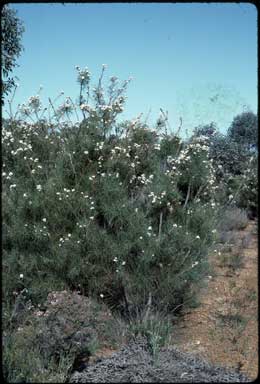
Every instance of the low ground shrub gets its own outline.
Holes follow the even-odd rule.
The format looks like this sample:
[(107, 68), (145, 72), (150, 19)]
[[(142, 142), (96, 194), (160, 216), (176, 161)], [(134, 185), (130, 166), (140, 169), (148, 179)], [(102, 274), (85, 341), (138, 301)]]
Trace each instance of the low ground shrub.
[(218, 226), (219, 232), (225, 232), (245, 229), (248, 223), (248, 219), (246, 211), (236, 207), (237, 206), (232, 206), (223, 210), (222, 216), (219, 222)]
[[(76, 293), (71, 293), (66, 291), (50, 292), (45, 303), (41, 308), (27, 307), (26, 316), (19, 320), (19, 326), (14, 327), (12, 331), (4, 334), (4, 368), (5, 376), (9, 382), (49, 382), (58, 379), (64, 382), (68, 373), (79, 355), (84, 354), (85, 358), (92, 355), (99, 348), (106, 346), (111, 345), (109, 330), (117, 323), (113, 321), (112, 315), (106, 307)], [(20, 308), (15, 311), (24, 312), (24, 308)]]

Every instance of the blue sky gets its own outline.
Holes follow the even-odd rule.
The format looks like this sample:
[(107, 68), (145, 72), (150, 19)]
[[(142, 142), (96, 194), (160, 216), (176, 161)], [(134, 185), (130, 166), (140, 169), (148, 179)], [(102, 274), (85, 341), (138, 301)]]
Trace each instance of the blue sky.
[(168, 111), (170, 124), (174, 132), (179, 124), (179, 117), (183, 118), (183, 129), (189, 131), (196, 125), (215, 121), (221, 131), (225, 131), (235, 115), (249, 107), (253, 112), (257, 112), (257, 10), (253, 4), (241, 3), (111, 3), (80, 3), (76, 4), (46, 3), (39, 4), (13, 3), (11, 7), (17, 9), (18, 15), (24, 22), (26, 30), (21, 41), (25, 49), (18, 60), (19, 67), (13, 73), (18, 76), (20, 86), (17, 91), (14, 104), (22, 103), (37, 92), (41, 84), (43, 86), (42, 99), (46, 106), (48, 97), (54, 98), (61, 90), (74, 99), (78, 96), (78, 89), (75, 66), (88, 67), (93, 76), (93, 87), (101, 70), (102, 64), (107, 64), (107, 78), (114, 75), (123, 80), (133, 76), (133, 80), (129, 85), (127, 94), (128, 98), (122, 118), (130, 119), (142, 112), (145, 119), (153, 126), (161, 108)]

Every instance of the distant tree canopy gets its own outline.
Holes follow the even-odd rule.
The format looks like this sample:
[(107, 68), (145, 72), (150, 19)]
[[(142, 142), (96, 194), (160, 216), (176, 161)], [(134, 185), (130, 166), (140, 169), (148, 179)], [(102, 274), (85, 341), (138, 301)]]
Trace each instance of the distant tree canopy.
[(229, 128), (227, 133), (230, 138), (239, 144), (245, 145), (250, 148), (258, 148), (258, 130), (257, 132), (258, 126), (258, 120), (257, 115), (250, 111), (249, 112), (245, 112), (238, 115), (234, 118)]
[(2, 44), (2, 82), (2, 104), (4, 104), (4, 97), (8, 94), (15, 85), (14, 78), (10, 75), (16, 65), (17, 67), (16, 61), (20, 54), (23, 48), (21, 44), (21, 38), (24, 31), (24, 27), (23, 23), (17, 16), (17, 11), (10, 9), (8, 5), (4, 5), (2, 9), (1, 27), (2, 31), (2, 36), (1, 40)]
[(257, 150), (257, 127), (258, 121), (257, 116), (252, 112), (244, 112), (234, 117), (234, 118), (226, 134), (222, 134), (218, 129), (216, 124), (213, 122), (205, 125), (201, 125), (195, 128), (193, 136), (200, 136), (202, 135), (208, 137), (209, 141), (209, 155), (213, 162), (213, 163), (217, 170), (217, 177), (221, 177), (225, 174), (233, 175), (241, 175), (248, 166), (249, 159), (254, 151)]
[(205, 136), (210, 137), (216, 134), (217, 131), (217, 127), (215, 123), (213, 122), (209, 123), (211, 124), (202, 125), (195, 127), (194, 132), (194, 136), (201, 136), (201, 135)]

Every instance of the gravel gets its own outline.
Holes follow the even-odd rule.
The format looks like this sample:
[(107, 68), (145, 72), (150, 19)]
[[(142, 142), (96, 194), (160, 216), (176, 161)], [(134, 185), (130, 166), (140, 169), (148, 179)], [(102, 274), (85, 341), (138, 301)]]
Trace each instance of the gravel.
[(173, 347), (161, 349), (155, 361), (150, 354), (145, 339), (139, 338), (131, 342), (109, 357), (100, 359), (93, 364), (89, 364), (86, 369), (81, 372), (73, 372), (70, 378), (69, 382), (74, 383), (117, 383), (121, 382), (140, 383), (154, 382), (159, 383), (163, 383), (216, 382), (250, 382), (250, 379), (238, 372), (218, 366), (214, 366), (202, 359), (190, 353), (184, 353)]

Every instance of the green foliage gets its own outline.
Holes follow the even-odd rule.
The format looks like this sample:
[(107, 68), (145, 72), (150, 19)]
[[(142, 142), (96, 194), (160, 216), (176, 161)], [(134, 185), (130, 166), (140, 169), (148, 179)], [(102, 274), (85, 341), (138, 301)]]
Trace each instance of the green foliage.
[[(120, 88), (115, 77), (111, 78), (107, 94), (102, 88), (103, 67), (98, 85), (90, 95), (90, 71), (77, 68), (80, 96), (77, 104), (68, 99), (57, 108), (50, 100), (49, 113), (54, 112), (50, 121), (39, 117), (42, 108), (39, 96), (33, 96), (21, 108), (15, 116), (3, 121), (2, 141), (3, 167), (3, 275), (5, 326), (17, 328), (18, 324), (12, 324), (12, 313), (21, 292), (26, 292), (26, 301), (34, 306), (43, 305), (49, 293), (55, 290), (78, 290), (83, 295), (101, 300), (113, 310), (133, 322), (150, 307), (152, 312), (177, 313), (185, 306), (194, 305), (198, 289), (209, 269), (207, 258), (208, 253), (214, 243), (217, 221), (227, 205), (237, 205), (256, 211), (255, 197), (257, 192), (256, 171), (257, 154), (233, 140), (216, 132), (214, 125), (199, 128), (191, 138), (185, 141), (175, 134), (162, 133), (151, 129), (137, 119), (117, 124), (116, 117), (122, 112), (125, 99), (124, 94), (128, 80)], [(141, 325), (150, 336), (151, 348), (155, 354), (158, 349), (161, 330), (165, 326), (158, 323), (158, 319)], [(20, 367), (13, 377), (23, 380), (31, 375), (21, 363), (22, 352), (17, 358)], [(15, 346), (20, 336), (6, 344), (7, 354), (23, 350)], [(73, 123), (71, 117), (78, 106), (83, 117), (81, 122)], [(28, 350), (33, 350), (30, 342), (34, 339), (29, 334)], [(36, 342), (35, 357), (39, 356)]]
[[(253, 218), (257, 216), (257, 192), (258, 188), (257, 167), (258, 156), (257, 147), (257, 134), (256, 130), (257, 118), (253, 113), (245, 113), (235, 118), (227, 135), (220, 134), (214, 124), (206, 125), (195, 129), (195, 136), (204, 135), (208, 138), (209, 148), (209, 157), (215, 170), (215, 174), (218, 185), (217, 199), (222, 205), (227, 203), (235, 205), (240, 208), (245, 209), (250, 217)], [(245, 129), (248, 127), (249, 132)]]
[(236, 116), (230, 126), (228, 130), (228, 136), (233, 140), (239, 144), (250, 148), (257, 148), (258, 144), (257, 142), (258, 138), (258, 118), (253, 112), (249, 111)]
[(60, 377), (61, 382), (65, 382), (67, 374), (77, 357), (81, 355), (87, 357), (94, 354), (97, 348), (105, 346), (110, 343), (110, 336), (108, 333), (108, 324), (113, 331), (113, 320), (111, 314), (104, 305), (101, 305), (76, 293), (70, 293), (66, 291), (51, 292), (41, 309), (35, 309), (33, 306), (27, 307), (27, 312), (23, 319), (19, 323), (20, 326), (5, 334), (4, 343), (4, 370), (5, 378), (12, 382), (19, 382), (23, 381), (30, 382), (56, 382), (55, 379)]
[[(7, 269), (24, 274), (28, 290), (36, 277), (41, 281), (44, 276), (59, 281), (72, 288), (80, 285), (86, 294), (103, 294), (119, 308), (125, 291), (130, 305), (145, 305), (149, 292), (153, 293), (154, 306), (167, 305), (172, 309), (181, 303), (189, 289), (190, 282), (197, 279), (204, 268), (206, 253), (211, 241), (210, 230), (214, 225), (214, 177), (207, 159), (207, 147), (205, 143), (192, 142), (180, 149), (180, 140), (169, 136), (168, 140), (177, 144), (171, 147), (171, 156), (166, 148), (167, 138), (163, 139), (163, 153), (158, 136), (142, 125), (136, 125), (126, 136), (122, 135), (111, 143), (110, 136), (100, 142), (101, 135), (91, 130), (92, 122), (85, 119), (82, 126), (61, 127), (59, 131), (52, 131), (39, 124), (31, 124), (19, 121), (7, 121), (3, 133), (4, 153), (4, 187), (3, 192), (6, 203), (3, 212), (5, 226), (4, 237), (4, 246), (7, 250), (5, 263)], [(8, 283), (9, 294), (17, 289), (17, 276)], [(115, 285), (122, 298), (110, 297)], [(197, 261), (198, 265), (193, 269), (192, 264)], [(14, 259), (13, 254), (20, 255)]]
[(220, 232), (226, 232), (236, 230), (240, 230), (245, 229), (248, 223), (248, 219), (245, 211), (238, 208), (234, 206), (235, 207), (229, 207), (224, 209), (220, 214), (221, 214), (221, 218), (218, 224), (219, 233)]
[(8, 94), (15, 85), (14, 79), (10, 75), (16, 65), (17, 67), (16, 61), (22, 51), (21, 38), (24, 31), (24, 26), (22, 21), (16, 16), (17, 12), (9, 7), (8, 5), (4, 5), (2, 9), (1, 21), (2, 43), (2, 73), (4, 80), (2, 80), (2, 89), (3, 93), (2, 100), (2, 104), (4, 104), (4, 96)]
[(146, 318), (133, 319), (129, 327), (129, 332), (134, 335), (134, 337), (142, 336), (146, 338), (148, 343), (148, 346), (153, 357), (155, 363), (158, 356), (158, 353), (160, 349), (168, 344), (170, 340), (172, 330), (172, 326), (171, 321), (166, 315), (162, 313), (157, 312), (149, 314)]

